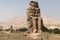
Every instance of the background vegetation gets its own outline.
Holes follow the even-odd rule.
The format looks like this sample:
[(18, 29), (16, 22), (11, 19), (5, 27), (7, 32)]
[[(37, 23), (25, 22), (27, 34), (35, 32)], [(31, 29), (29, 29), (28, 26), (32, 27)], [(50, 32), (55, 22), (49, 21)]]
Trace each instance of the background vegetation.
[(43, 32), (47, 32), (56, 34), (60, 34), (60, 29), (57, 28), (53, 29), (48, 29), (44, 26), (42, 26), (41, 29)]

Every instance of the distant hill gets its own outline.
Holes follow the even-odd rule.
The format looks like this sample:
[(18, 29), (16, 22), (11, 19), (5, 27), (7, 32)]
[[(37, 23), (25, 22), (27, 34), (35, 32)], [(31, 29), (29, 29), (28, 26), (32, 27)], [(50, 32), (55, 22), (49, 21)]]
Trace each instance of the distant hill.
[[(0, 21), (0, 26), (3, 26), (4, 29), (7, 29), (11, 27), (11, 25), (12, 25), (14, 29), (22, 28), (23, 27), (27, 27), (27, 24), (26, 19), (28, 18), (24, 17), (15, 17), (17, 18), (7, 19), (9, 20)], [(58, 28), (60, 29), (60, 21), (53, 19), (48, 18), (46, 17), (42, 17), (45, 28), (46, 26), (48, 29), (53, 28), (51, 29)]]
[(7, 29), (11, 27), (11, 25), (12, 25), (14, 29), (23, 28), (21, 27), (26, 27), (26, 18), (21, 17), (23, 18), (17, 17), (19, 18), (14, 18), (2, 21), (0, 21), (0, 26), (3, 26), (4, 29)]
[(58, 21), (58, 20), (45, 17), (42, 17), (43, 21), (43, 22), (46, 28), (47, 27), (48, 29), (52, 29), (56, 28), (60, 29), (60, 21)]

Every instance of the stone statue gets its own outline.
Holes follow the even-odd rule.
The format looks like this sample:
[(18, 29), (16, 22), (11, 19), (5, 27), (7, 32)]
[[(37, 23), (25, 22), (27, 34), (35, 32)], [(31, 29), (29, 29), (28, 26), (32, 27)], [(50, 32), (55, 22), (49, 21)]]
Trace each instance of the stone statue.
[(28, 29), (28, 33), (33, 32), (37, 32), (35, 33), (39, 32), (40, 28), (41, 30), (41, 17), (40, 10), (37, 0), (31, 0), (29, 7), (27, 9), (27, 25), (29, 28)]

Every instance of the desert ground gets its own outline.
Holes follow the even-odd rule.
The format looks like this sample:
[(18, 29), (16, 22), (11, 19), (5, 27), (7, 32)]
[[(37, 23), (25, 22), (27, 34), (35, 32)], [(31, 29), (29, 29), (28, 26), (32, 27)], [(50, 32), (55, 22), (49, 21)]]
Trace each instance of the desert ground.
[[(25, 36), (25, 37), (23, 33), (0, 33), (0, 40), (35, 40)], [(39, 40), (38, 38), (37, 40)], [(36, 40), (36, 39), (35, 39)]]
[[(39, 35), (36, 35), (40, 37), (35, 39), (34, 39), (23, 35), (25, 34), (22, 32), (19, 33), (0, 33), (0, 40), (56, 40), (60, 40), (60, 33), (59, 35), (57, 34), (53, 34), (43, 33)], [(43, 39), (41, 39), (41, 38), (42, 38)]]

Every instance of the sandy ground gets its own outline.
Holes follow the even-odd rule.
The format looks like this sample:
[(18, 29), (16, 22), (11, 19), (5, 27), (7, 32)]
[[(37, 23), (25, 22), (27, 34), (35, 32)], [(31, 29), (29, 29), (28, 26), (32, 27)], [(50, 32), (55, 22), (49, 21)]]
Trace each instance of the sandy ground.
[[(32, 38), (31, 37), (24, 36), (24, 33), (0, 33), (0, 40), (41, 40), (42, 37), (43, 39), (44, 40), (60, 40), (60, 33), (59, 35), (49, 34), (48, 33), (36, 34), (35, 35), (31, 34)], [(38, 36), (40, 38), (35, 38), (35, 39), (32, 37), (35, 37)], [(32, 36), (32, 35), (33, 35), (34, 36)]]

